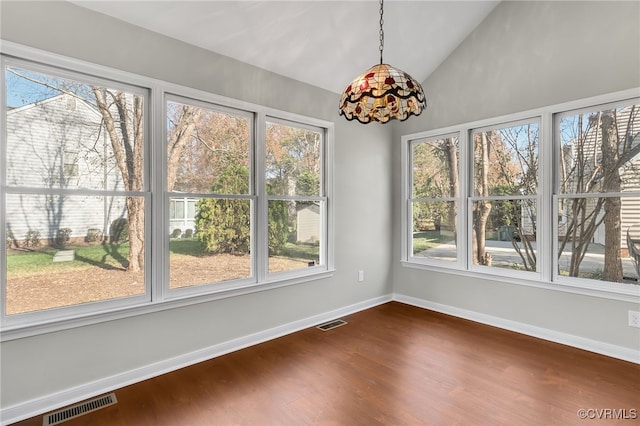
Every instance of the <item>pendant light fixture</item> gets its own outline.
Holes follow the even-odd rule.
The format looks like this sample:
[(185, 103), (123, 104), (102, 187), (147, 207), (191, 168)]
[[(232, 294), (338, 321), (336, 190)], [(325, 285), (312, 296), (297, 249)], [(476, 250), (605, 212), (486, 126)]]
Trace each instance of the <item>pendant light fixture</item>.
[(343, 93), (340, 102), (340, 114), (350, 121), (355, 119), (362, 123), (369, 123), (373, 121), (385, 123), (393, 119), (404, 121), (412, 115), (419, 115), (426, 106), (426, 102), (424, 92), (420, 84), (408, 74), (383, 62), (384, 33), (383, 28), (383, 6), (384, 0), (380, 0), (380, 28), (379, 32), (380, 40), (380, 63), (372, 67), (354, 79), (347, 87)]

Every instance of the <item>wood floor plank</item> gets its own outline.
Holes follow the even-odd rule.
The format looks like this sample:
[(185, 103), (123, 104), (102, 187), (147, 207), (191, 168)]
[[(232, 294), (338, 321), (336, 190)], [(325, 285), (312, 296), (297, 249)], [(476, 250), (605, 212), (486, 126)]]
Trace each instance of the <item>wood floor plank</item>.
[[(347, 317), (349, 324), (326, 332), (311, 328), (117, 390), (117, 404), (66, 422), (64, 426), (85, 425), (154, 425), (451, 425), (583, 425), (590, 420), (579, 419), (578, 409), (590, 409), (589, 415), (605, 417), (606, 424), (637, 425), (640, 414), (640, 365), (623, 361), (395, 302), (391, 302)], [(20, 426), (42, 425), (42, 416), (16, 424)], [(617, 410), (615, 416), (602, 410)]]

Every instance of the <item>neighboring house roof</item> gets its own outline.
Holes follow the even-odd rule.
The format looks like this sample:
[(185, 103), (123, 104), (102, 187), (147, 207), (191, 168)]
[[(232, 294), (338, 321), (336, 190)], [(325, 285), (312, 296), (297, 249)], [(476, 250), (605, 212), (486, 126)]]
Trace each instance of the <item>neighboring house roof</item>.
[(101, 114), (95, 106), (89, 102), (85, 100), (80, 97), (65, 93), (61, 93), (61, 94), (53, 96), (49, 98), (38, 101), (18, 107), (7, 107), (7, 117), (8, 117), (14, 114), (18, 114), (30, 109), (37, 107), (41, 107), (45, 106), (50, 103), (56, 102), (66, 97), (69, 101), (74, 100), (76, 107), (79, 102), (89, 110), (96, 114), (96, 117), (101, 118)]

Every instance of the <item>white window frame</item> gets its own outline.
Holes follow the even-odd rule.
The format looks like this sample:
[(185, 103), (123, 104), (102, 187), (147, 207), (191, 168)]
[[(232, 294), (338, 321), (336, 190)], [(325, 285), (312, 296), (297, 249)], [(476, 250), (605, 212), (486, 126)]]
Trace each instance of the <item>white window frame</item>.
[[(640, 98), (630, 99), (616, 100), (558, 112), (553, 115), (553, 123), (554, 127), (553, 142), (554, 152), (559, 152), (562, 148), (560, 121), (566, 117), (582, 113), (625, 107), (634, 104), (640, 104)], [(618, 197), (622, 198), (631, 197), (640, 197), (640, 191), (614, 192), (602, 193), (598, 192), (584, 193), (560, 193), (558, 174), (557, 173), (560, 161), (559, 156), (554, 157), (553, 189), (552, 204), (552, 217), (558, 217), (558, 202), (560, 199), (591, 198), (599, 198)], [(598, 281), (580, 278), (576, 277), (564, 276), (558, 273), (558, 256), (554, 255), (552, 261), (552, 281), (568, 286), (581, 288), (582, 287), (596, 289), (600, 287)], [(558, 253), (559, 245), (559, 229), (555, 220), (552, 227), (553, 243), (553, 253)], [(623, 292), (629, 285), (628, 284), (614, 283), (605, 284)], [(639, 281), (636, 287), (640, 287)]]
[(321, 203), (321, 236), (319, 250), (319, 264), (310, 267), (271, 273), (268, 270), (268, 227), (266, 222), (260, 229), (259, 243), (262, 250), (265, 254), (264, 258), (267, 262), (258, 268), (259, 278), (265, 281), (283, 278), (293, 278), (305, 275), (310, 271), (323, 269), (327, 267), (328, 261), (328, 229), (327, 225), (328, 201), (327, 193), (326, 150), (327, 131), (322, 127), (279, 117), (275, 115), (266, 115), (263, 130), (266, 131), (266, 123), (271, 123), (288, 126), (320, 133), (321, 137), (321, 144), (320, 167), (321, 171), (319, 196), (292, 196), (270, 195), (266, 194), (266, 144), (260, 147), (263, 151), (260, 157), (260, 163), (258, 169), (261, 177), (260, 188), (262, 201), (258, 207), (261, 217), (268, 223), (268, 202), (272, 200), (295, 201), (316, 201)]
[[(166, 125), (161, 129), (162, 136), (161, 140), (165, 143), (162, 164), (163, 173), (158, 174), (162, 181), (157, 184), (163, 189), (162, 194), (164, 198), (163, 204), (168, 207), (161, 210), (168, 215), (160, 222), (167, 226), (164, 235), (169, 236), (168, 206), (171, 198), (186, 196), (196, 198), (249, 200), (250, 204), (251, 224), (250, 244), (251, 260), (250, 276), (221, 282), (204, 283), (172, 289), (169, 286), (170, 263), (169, 258), (169, 239), (165, 237), (162, 252), (164, 256), (165, 267), (163, 272), (165, 277), (162, 291), (165, 299), (170, 300), (222, 292), (258, 284), (256, 273), (256, 263), (260, 253), (256, 252), (256, 241), (254, 225), (257, 217), (255, 205), (258, 199), (255, 182), (255, 160), (257, 139), (255, 130), (257, 122), (254, 112), (224, 105), (218, 100), (205, 93), (183, 93), (177, 88), (172, 92), (163, 92), (163, 118), (166, 119), (166, 106), (169, 101), (193, 106), (213, 111), (235, 115), (246, 118), (249, 123), (249, 144), (248, 148), (249, 164), (249, 190), (247, 194), (186, 193), (178, 192), (167, 192), (167, 181), (166, 174), (167, 166), (166, 143), (168, 139)], [(185, 203), (185, 215), (187, 207)]]
[[(2, 176), (0, 196), (3, 202), (8, 194), (90, 196), (140, 197), (144, 199), (144, 216), (148, 217), (151, 210), (150, 172), (149, 159), (150, 154), (149, 145), (150, 122), (149, 118), (150, 91), (143, 87), (104, 76), (91, 75), (56, 66), (32, 62), (27, 59), (3, 56), (0, 61), (2, 72), (0, 79), (4, 83), (6, 67), (14, 67), (80, 82), (120, 90), (143, 97), (144, 131), (143, 166), (143, 191), (109, 190), (51, 188), (35, 188), (15, 186), (11, 187), (7, 186), (5, 164), (6, 152), (2, 152)], [(148, 303), (152, 300), (151, 277), (151, 257), (149, 246), (151, 227), (150, 221), (144, 220), (145, 240), (144, 293), (139, 295), (55, 308), (12, 315), (6, 315), (6, 258), (5, 239), (6, 226), (5, 208), (2, 208), (2, 231), (0, 231), (3, 240), (0, 244), (2, 251), (2, 271), (0, 309), (3, 327), (23, 328), (35, 323), (39, 324), (55, 321), (68, 321), (70, 316), (79, 317), (90, 315), (97, 310), (102, 311), (106, 310), (113, 311)], [(0, 105), (2, 112), (2, 128), (6, 130), (6, 99), (3, 95)], [(0, 137), (3, 141), (2, 146), (6, 150), (8, 136), (5, 131)]]
[[(633, 285), (617, 283), (600, 283), (594, 280), (569, 277), (559, 280), (555, 273), (557, 244), (553, 241), (557, 231), (553, 218), (557, 216), (557, 195), (554, 191), (555, 154), (554, 117), (564, 113), (573, 113), (577, 110), (591, 110), (610, 104), (640, 103), (640, 87), (520, 112), (401, 136), (401, 254), (400, 263), (404, 267), (448, 273), (474, 278), (486, 279), (517, 285), (521, 285), (636, 303), (640, 303), (640, 285)], [(471, 177), (472, 163), (471, 131), (488, 127), (498, 127), (533, 119), (539, 120), (539, 189), (537, 198), (538, 242), (537, 254), (538, 272), (526, 271), (508, 271), (504, 268), (482, 267), (472, 264), (471, 253), (471, 218), (469, 214), (472, 196)], [(418, 259), (411, 255), (411, 238), (412, 226), (410, 206), (412, 165), (410, 155), (410, 146), (413, 141), (456, 133), (460, 134), (460, 200), (459, 216), (465, 216), (464, 227), (460, 227), (457, 244), (464, 245), (464, 258), (461, 263), (431, 261), (423, 258)], [(626, 191), (623, 195), (638, 195)]]
[[(465, 267), (466, 263), (464, 252), (463, 237), (466, 233), (467, 225), (465, 220), (467, 207), (462, 196), (465, 192), (466, 184), (463, 177), (467, 176), (466, 165), (466, 159), (463, 154), (462, 146), (467, 144), (467, 134), (458, 131), (444, 133), (432, 132), (423, 133), (419, 138), (403, 140), (403, 158), (408, 158), (406, 167), (408, 172), (406, 185), (402, 192), (407, 196), (407, 201), (403, 203), (403, 216), (409, 225), (409, 231), (403, 234), (403, 242), (402, 246), (407, 258), (416, 263), (441, 267), (461, 269)], [(458, 137), (458, 163), (459, 197), (445, 197), (413, 198), (413, 146), (431, 140), (443, 139), (451, 137)], [(440, 201), (455, 202), (457, 206), (456, 223), (457, 234), (456, 239), (456, 261), (447, 261), (422, 257), (413, 255), (413, 234), (412, 230), (413, 218), (413, 211), (412, 207), (414, 203), (425, 201)]]
[[(539, 206), (543, 198), (541, 191), (542, 186), (540, 168), (538, 172), (538, 186), (536, 195), (521, 195), (491, 196), (481, 197), (474, 194), (474, 177), (475, 169), (473, 156), (474, 150), (473, 134), (481, 132), (535, 123), (538, 124), (538, 165), (543, 164), (540, 151), (542, 124), (540, 115), (527, 118), (511, 121), (497, 121), (493, 124), (480, 127), (470, 128), (467, 149), (469, 177), (468, 190), (466, 199), (467, 205), (467, 212), (471, 212), (473, 203), (482, 200), (494, 201), (499, 200), (519, 200), (534, 199), (538, 216), (544, 217), (544, 212), (540, 211)], [(539, 248), (536, 252), (536, 271), (523, 271), (476, 264), (473, 263), (473, 248), (472, 244), (473, 222), (473, 215), (469, 213), (467, 217), (467, 227), (466, 242), (468, 265), (468, 270), (480, 273), (498, 274), (516, 278), (527, 278), (541, 280), (543, 267), (546, 260), (544, 256), (540, 256)], [(536, 237), (545, 232), (546, 221), (538, 221)], [(537, 238), (536, 243), (541, 242)]]
[[(305, 116), (216, 95), (211, 93), (71, 58), (10, 42), (0, 40), (0, 63), (2, 70), (0, 81), (4, 84), (6, 64), (21, 64), (25, 69), (57, 75), (74, 79), (83, 76), (95, 83), (106, 82), (105, 86), (129, 91), (133, 88), (147, 94), (145, 100), (145, 190), (142, 194), (145, 198), (145, 277), (147, 284), (145, 295), (138, 297), (118, 299), (7, 316), (5, 310), (6, 258), (6, 220), (4, 208), (0, 208), (0, 249), (4, 253), (0, 258), (0, 342), (184, 306), (331, 277), (334, 273), (333, 156), (334, 126), (333, 122)], [(323, 157), (324, 193), (322, 197), (327, 206), (323, 229), (325, 244), (321, 251), (326, 263), (315, 267), (303, 269), (290, 274), (254, 274), (252, 279), (175, 292), (168, 290), (168, 253), (169, 199), (166, 190), (166, 141), (165, 98), (174, 96), (233, 110), (241, 110), (253, 117), (254, 140), (264, 140), (264, 132), (260, 124), (270, 117), (322, 129), (324, 137)], [(258, 190), (264, 186), (259, 159), (264, 158), (264, 149), (259, 142), (253, 150), (250, 160), (254, 164), (251, 182), (257, 190), (251, 196), (255, 206), (266, 202), (266, 196)], [(5, 163), (6, 143), (0, 143), (0, 197), (3, 201), (7, 192)], [(3, 95), (0, 100), (0, 128), (6, 129), (6, 99)], [(253, 231), (252, 244), (262, 245), (260, 233)], [(256, 255), (254, 262), (260, 263), (267, 263), (263, 255)], [(257, 217), (252, 227), (260, 227), (263, 220)]]

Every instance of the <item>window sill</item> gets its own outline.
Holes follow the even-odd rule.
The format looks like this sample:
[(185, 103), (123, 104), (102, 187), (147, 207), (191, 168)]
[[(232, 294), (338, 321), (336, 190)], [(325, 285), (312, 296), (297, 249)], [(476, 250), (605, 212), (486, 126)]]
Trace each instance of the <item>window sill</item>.
[(601, 285), (596, 284), (560, 282), (553, 282), (541, 280), (535, 280), (523, 278), (518, 278), (501, 275), (482, 273), (466, 270), (449, 268), (407, 261), (401, 261), (402, 267), (424, 270), (480, 279), (502, 282), (510, 284), (520, 285), (570, 293), (634, 303), (640, 303), (640, 285), (629, 285), (630, 288), (620, 289), (605, 288)]
[(267, 281), (255, 284), (223, 289), (205, 294), (193, 295), (153, 302), (122, 308), (110, 309), (102, 311), (98, 310), (91, 314), (83, 315), (71, 315), (48, 321), (43, 321), (26, 325), (20, 325), (3, 327), (0, 333), (0, 342), (2, 342), (44, 334), (136, 316), (197, 304), (263, 291), (332, 277), (335, 270), (331, 269), (306, 275)]

